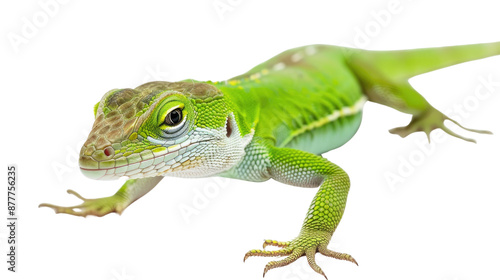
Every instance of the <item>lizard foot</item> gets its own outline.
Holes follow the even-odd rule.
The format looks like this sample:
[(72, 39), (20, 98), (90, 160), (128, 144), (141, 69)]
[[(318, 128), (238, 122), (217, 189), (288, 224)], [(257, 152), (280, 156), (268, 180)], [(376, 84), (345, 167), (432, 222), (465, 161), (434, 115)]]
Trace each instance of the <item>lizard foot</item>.
[[(244, 257), (244, 261), (250, 257), (255, 256), (276, 257), (283, 256), (287, 256), (286, 258), (276, 261), (270, 261), (265, 267), (263, 274), (263, 276), (271, 269), (288, 265), (305, 255), (311, 268), (316, 272), (322, 275), (327, 279), (325, 274), (315, 261), (315, 254), (318, 252), (326, 256), (341, 260), (346, 260), (358, 265), (354, 258), (348, 254), (340, 253), (327, 249), (327, 246), (331, 237), (329, 233), (311, 230), (309, 231), (302, 231), (300, 235), (291, 242), (282, 242), (274, 240), (265, 240), (263, 246), (264, 250), (257, 249), (248, 251)], [(275, 246), (283, 249), (269, 251), (265, 250), (266, 246)]]
[(83, 197), (74, 191), (72, 190), (68, 190), (67, 193), (74, 195), (83, 201), (83, 203), (74, 206), (66, 207), (58, 206), (50, 204), (44, 203), (40, 204), (39, 207), (45, 207), (52, 208), (57, 213), (61, 213), (85, 217), (88, 215), (92, 215), (100, 217), (110, 213), (115, 212), (121, 214), (126, 207), (126, 203), (125, 199), (121, 196), (115, 195), (108, 197), (93, 199), (88, 199)]
[(431, 108), (422, 114), (417, 116), (413, 116), (411, 121), (407, 126), (394, 128), (388, 131), (391, 133), (397, 134), (403, 138), (410, 134), (414, 132), (421, 131), (425, 132), (430, 143), (430, 132), (438, 127), (450, 135), (461, 139), (466, 141), (475, 143), (476, 141), (472, 139), (464, 137), (452, 131), (444, 125), (444, 121), (448, 120), (454, 123), (463, 129), (469, 131), (477, 133), (486, 134), (493, 134), (489, 131), (483, 130), (478, 130), (466, 128), (461, 125), (456, 121), (448, 117), (436, 109), (431, 107)]

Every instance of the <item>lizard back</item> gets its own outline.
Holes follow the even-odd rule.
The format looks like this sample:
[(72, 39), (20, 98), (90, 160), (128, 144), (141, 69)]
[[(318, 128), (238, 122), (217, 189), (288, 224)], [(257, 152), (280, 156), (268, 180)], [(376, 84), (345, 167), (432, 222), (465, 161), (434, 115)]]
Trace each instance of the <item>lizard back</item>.
[(289, 147), (319, 154), (339, 147), (348, 141), (355, 133), (360, 125), (362, 108), (366, 99), (356, 78), (345, 62), (345, 49), (336, 46), (312, 45), (288, 50), (255, 67), (246, 73), (231, 79), (224, 83), (214, 84), (243, 108), (248, 108), (250, 102), (259, 107), (258, 118), (255, 135), (270, 139), (279, 147)]

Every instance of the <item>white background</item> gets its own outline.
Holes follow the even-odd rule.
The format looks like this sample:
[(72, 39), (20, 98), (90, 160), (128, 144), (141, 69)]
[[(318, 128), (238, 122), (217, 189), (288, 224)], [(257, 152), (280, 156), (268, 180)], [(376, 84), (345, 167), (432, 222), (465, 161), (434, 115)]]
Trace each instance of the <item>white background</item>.
[[(387, 8), (392, 1), (228, 1), (69, 1), (51, 6), (48, 12), (41, 6), (49, 0), (36, 1), (3, 1), (0, 7), (2, 102), (1, 159), (2, 185), (6, 186), (6, 165), (13, 162), (19, 167), (19, 229), (18, 274), (8, 273), (4, 261), (0, 266), (0, 279), (260, 279), (267, 259), (255, 258), (242, 262), (245, 251), (261, 247), (264, 238), (290, 240), (297, 235), (310, 202), (317, 189), (302, 189), (274, 182), (256, 183), (224, 179), (192, 179), (166, 178), (148, 195), (136, 202), (120, 216), (112, 214), (102, 218), (56, 215), (49, 209), (36, 208), (42, 201), (69, 206), (80, 202), (65, 192), (70, 187), (88, 198), (112, 195), (124, 181), (94, 181), (83, 176), (78, 170), (75, 157), (93, 122), (92, 106), (110, 89), (132, 87), (156, 79), (172, 81), (188, 78), (203, 80), (223, 80), (242, 73), (280, 52), (296, 46), (321, 43), (381, 50), (440, 46), (499, 41), (499, 1), (395, 1), (396, 10)], [(352, 185), (345, 214), (329, 248), (352, 254), (361, 266), (317, 255), (317, 260), (330, 279), (426, 279), (455, 280), (500, 278), (500, 186), (499, 182), (500, 88), (500, 56), (447, 68), (414, 78), (411, 82), (434, 106), (461, 120), (465, 126), (492, 130), (496, 135), (471, 135), (450, 124), (451, 129), (478, 139), (478, 145), (447, 137), (429, 147), (422, 132), (403, 139), (388, 133), (388, 129), (407, 124), (409, 116), (376, 104), (366, 104), (361, 129), (349, 143), (325, 156), (345, 169), (351, 177)], [(265, 279), (323, 279), (308, 267), (304, 257), (290, 266), (270, 271)], [(476, 90), (487, 93), (480, 79), (497, 81), (488, 96), (480, 100), (474, 95)], [(0, 252), (5, 259), (7, 228), (0, 225)], [(386, 179), (387, 174), (397, 175), (405, 181), (391, 184)], [(2, 194), (1, 213), (5, 213), (6, 190)], [(377, 23), (376, 16), (386, 13), (391, 17)], [(230, 7), (227, 11), (215, 10), (214, 5)], [(183, 214), (182, 209), (191, 209), (191, 215)], [(26, 30), (33, 23), (36, 29)]]

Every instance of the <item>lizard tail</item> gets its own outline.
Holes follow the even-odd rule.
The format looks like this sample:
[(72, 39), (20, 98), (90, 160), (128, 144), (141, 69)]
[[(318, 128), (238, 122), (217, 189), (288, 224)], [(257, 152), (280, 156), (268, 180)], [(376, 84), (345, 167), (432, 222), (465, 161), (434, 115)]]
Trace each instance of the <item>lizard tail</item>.
[(407, 80), (411, 77), (431, 71), (461, 63), (497, 55), (500, 55), (500, 42), (494, 42), (492, 43), (486, 43), (444, 47), (389, 51), (359, 51), (354, 53), (351, 61), (362, 67), (375, 68), (379, 71), (383, 72), (383, 76), (388, 77), (392, 80)]

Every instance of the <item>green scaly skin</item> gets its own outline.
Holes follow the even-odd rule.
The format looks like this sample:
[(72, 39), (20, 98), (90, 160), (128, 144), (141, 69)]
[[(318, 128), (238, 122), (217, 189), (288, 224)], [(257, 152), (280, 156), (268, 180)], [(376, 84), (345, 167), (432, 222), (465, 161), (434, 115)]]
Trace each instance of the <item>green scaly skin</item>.
[[(413, 115), (410, 124), (390, 131), (403, 137), (417, 131), (423, 131), (428, 135), (433, 129), (440, 128), (452, 135), (468, 141), (472, 141), (453, 132), (443, 125), (445, 120), (453, 121), (430, 105), (423, 97), (410, 86), (408, 79), (416, 75), (462, 62), (500, 54), (500, 42), (494, 43), (438, 48), (383, 52), (358, 50), (324, 45), (307, 46), (286, 51), (257, 66), (244, 74), (224, 82), (200, 82), (192, 80), (177, 82), (151, 82), (132, 89), (118, 89), (107, 92), (94, 109), (96, 119), (91, 132), (80, 153), (80, 166), (83, 173), (92, 179), (114, 179), (124, 176), (131, 177), (115, 195), (106, 198), (85, 199), (73, 191), (68, 191), (83, 200), (82, 204), (70, 207), (40, 204), (61, 213), (82, 216), (93, 215), (102, 216), (112, 212), (122, 213), (125, 208), (156, 186), (163, 176), (201, 177), (222, 176), (257, 182), (272, 179), (286, 184), (303, 187), (320, 187), (309, 209), (298, 237), (289, 242), (265, 240), (263, 250), (251, 250), (245, 256), (245, 260), (251, 256), (287, 256), (281, 260), (268, 262), (264, 274), (270, 269), (287, 265), (305, 255), (313, 271), (326, 275), (314, 261), (317, 253), (358, 264), (350, 255), (328, 250), (327, 246), (343, 215), (350, 185), (348, 176), (341, 168), (319, 155), (343, 145), (354, 135), (360, 124), (363, 104), (367, 99)], [(274, 251), (264, 250), (267, 245), (281, 247)], [(479, 133), (489, 133), (488, 131), (470, 130)]]

